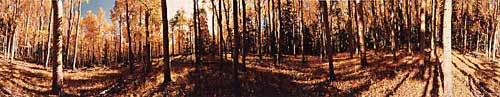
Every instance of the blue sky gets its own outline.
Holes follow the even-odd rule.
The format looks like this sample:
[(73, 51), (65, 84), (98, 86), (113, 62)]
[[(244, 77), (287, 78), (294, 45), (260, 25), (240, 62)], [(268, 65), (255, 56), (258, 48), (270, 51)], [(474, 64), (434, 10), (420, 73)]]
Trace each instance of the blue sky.
[[(105, 12), (105, 17), (109, 23), (110, 21), (111, 23), (110, 14), (110, 10), (113, 8), (115, 0), (89, 0), (89, 4), (85, 3), (82, 2), (82, 17), (85, 16), (85, 15), (87, 11), (92, 11), (95, 15), (100, 7), (102, 7)], [(173, 17), (174, 16), (176, 11), (182, 8), (183, 9), (184, 9), (187, 14), (185, 15), (190, 16), (192, 13), (192, 7), (193, 5), (192, 0), (167, 0), (168, 4), (168, 15), (169, 19)]]
[(89, 0), (89, 3), (86, 3), (82, 2), (82, 13), (81, 17), (84, 17), (86, 15), (87, 11), (92, 11), (92, 13), (97, 14), (98, 11), (101, 6), (105, 12), (105, 17), (107, 21), (107, 22), (111, 23), (110, 15), (108, 14), (110, 14), (110, 10), (113, 8), (114, 4), (114, 0)]

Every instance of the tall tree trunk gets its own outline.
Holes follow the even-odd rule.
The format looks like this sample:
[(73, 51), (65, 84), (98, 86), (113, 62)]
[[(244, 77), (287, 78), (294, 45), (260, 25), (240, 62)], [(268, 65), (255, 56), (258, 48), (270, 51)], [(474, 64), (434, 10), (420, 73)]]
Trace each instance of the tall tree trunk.
[(395, 17), (396, 10), (394, 8), (395, 1), (391, 3), (392, 7), (391, 5), (391, 11), (392, 11), (390, 16), (391, 20), (390, 19), (391, 28), (390, 26), (391, 30), (390, 29), (391, 33), (391, 48), (393, 56), (393, 63), (396, 63), (397, 61), (397, 57), (396, 52), (397, 54), (396, 43), (396, 35), (395, 30), (397, 30), (396, 26), (395, 28), (396, 24)]
[(364, 24), (363, 26), (364, 21), (361, 15), (363, 15), (363, 2), (357, 2), (361, 5), (354, 5), (359, 8), (356, 8), (356, 11), (358, 11), (356, 15), (357, 15), (356, 18), (358, 25), (357, 23), (358, 27), (357, 27), (358, 29), (359, 43), (361, 63), (363, 66), (367, 66), (369, 64), (366, 61), (366, 53), (365, 49), (364, 34)]
[(492, 24), (489, 23), (492, 21), (486, 21), (488, 22), (487, 27), (487, 34), (486, 32), (487, 38), (486, 36), (487, 40), (487, 44), (486, 42), (487, 48), (486, 52), (488, 59), (491, 59), (491, 51), (492, 39), (492, 35), (489, 34), (491, 34), (489, 29), (491, 28)]
[[(145, 47), (146, 55), (146, 69), (145, 67), (146, 74), (148, 74), (152, 68), (151, 59), (151, 44), (149, 39), (150, 37), (149, 23), (150, 19), (149, 20), (150, 16), (150, 9), (148, 8), (145, 12), (145, 19), (146, 35), (146, 49)], [(169, 52), (168, 50), (164, 52)], [(168, 30), (167, 31), (168, 33)]]
[(438, 3), (436, 0), (432, 0), (432, 19), (433, 23), (431, 28), (433, 29), (431, 37), (430, 45), (431, 47), (431, 51), (430, 56), (432, 61), (433, 58), (438, 58), (433, 56), (437, 56), (436, 51), (435, 45), (436, 37), (437, 26), (437, 22), (436, 7)]
[[(79, 0), (78, 3), (78, 13), (77, 22), (75, 39), (74, 42), (75, 40), (74, 51), (73, 63), (72, 67), (73, 71), (76, 71), (76, 65), (78, 54), (78, 41), (79, 31), (78, 33), (80, 24), (81, 7), (81, 1)], [(120, 30), (121, 32), (121, 29)]]
[(48, 27), (49, 28), (48, 33), (49, 31), (47, 39), (48, 40), (47, 45), (47, 51), (45, 63), (45, 68), (48, 68), (48, 66), (50, 62), (49, 60), (51, 55), (50, 56), (51, 51), (50, 53), (51, 45), (52, 33), (54, 18), (53, 19), (54, 15), (54, 9), (55, 8), (51, 7), (51, 12), (50, 19)]
[[(41, 62), (42, 57), (40, 53), (38, 52), (42, 50), (40, 46), (41, 46), (41, 44), (39, 40), (42, 40), (42, 35), (39, 33), (37, 33), (35, 36), (36, 48), (34, 48), (33, 53), (35, 53), (35, 56), (34, 57), (37, 64)], [(46, 21), (42, 19), (43, 17), (43, 15), (41, 14), (39, 15), (39, 19), (38, 32), (43, 32), (42, 31), (43, 29), (42, 25), (44, 25), (44, 21)], [(44, 2), (40, 2), (40, 9), (43, 9), (44, 8), (43, 3)]]
[(491, 52), (492, 60), (495, 60), (496, 58), (496, 52), (498, 45), (497, 47), (498, 43), (497, 37), (498, 33), (497, 35), (498, 31), (498, 24), (496, 24), (494, 35), (492, 36), (493, 38), (492, 53)]
[(277, 27), (279, 27), (275, 30), (277, 30), (277, 53), (276, 64), (277, 66), (280, 62), (281, 54), (281, 25), (282, 27), (281, 22), (281, 0), (278, 0), (278, 17), (276, 18), (278, 18), (277, 22), (278, 20), (277, 24), (278, 22)]
[(68, 11), (69, 13), (69, 19), (66, 21), (68, 21), (68, 25), (66, 42), (65, 41), (66, 46), (62, 47), (64, 48), (63, 51), (64, 49), (63, 58), (63, 65), (64, 63), (66, 67), (67, 66), (69, 59), (69, 52), (70, 42), (69, 42), (70, 40), (72, 27), (71, 24), (72, 26), (73, 12), (73, 7), (74, 9), (73, 4), (74, 0), (70, 0), (70, 10)]
[(230, 14), (228, 8), (229, 10), (230, 4), (229, 5), (230, 1), (228, 0), (228, 4), (226, 6), (225, 2), (224, 5), (223, 3), (225, 12), (226, 20), (226, 30), (228, 31), (227, 33), (227, 37), (228, 37), (230, 38), (226, 40), (229, 41), (225, 43), (228, 43), (224, 45), (223, 48), (223, 55), (225, 56), (224, 59), (226, 59), (227, 55), (225, 55), (227, 51), (228, 53), (229, 51), (229, 46), (231, 45), (230, 41), (231, 39), (230, 35), (231, 31), (230, 26)]
[(117, 19), (120, 20), (118, 22), (119, 28), (118, 26), (119, 32), (119, 39), (118, 46), (119, 44), (118, 51), (119, 49), (118, 56), (118, 61), (119, 63), (123, 62), (122, 52), (123, 54), (122, 49), (122, 32), (123, 34), (122, 29), (122, 19), (121, 18)]
[(128, 40), (129, 44), (128, 57), (128, 62), (127, 62), (128, 64), (130, 73), (132, 73), (134, 69), (133, 63), (134, 61), (134, 57), (132, 49), (131, 31), (130, 26), (130, 21), (129, 10), (128, 5), (129, 7), (128, 1), (126, 1), (126, 20), (127, 26)]
[(21, 49), (22, 53), (21, 51), (21, 56), (26, 57), (28, 56), (26, 55), (30, 55), (28, 54), (30, 53), (26, 52), (28, 44), (27, 39), (28, 41), (27, 37), (28, 39), (28, 35), (30, 28), (30, 16), (28, 16), (29, 15), (31, 15), (31, 8), (32, 10), (31, 4), (28, 4), (28, 11), (27, 17), (26, 15), (27, 19), (25, 25), (25, 29), (26, 27), (25, 31), (24, 44), (27, 46), (23, 46)]
[[(492, 36), (493, 42), (492, 46), (492, 50), (491, 57), (492, 55), (492, 60), (495, 60), (496, 58), (496, 51), (498, 46), (498, 42), (497, 37), (498, 37), (497, 35), (499, 28), (498, 22), (496, 22), (494, 23), (495, 27), (494, 25), (495, 29), (494, 27), (495, 31), (494, 34)], [(497, 14), (498, 8), (499, 10), (498, 5), (495, 9), (493, 21), (498, 21)], [(500, 2), (498, 1), (495, 3), (497, 4)]]
[[(463, 44), (464, 44), (463, 48), (466, 53), (468, 51), (467, 42), (468, 33), (467, 24), (467, 20), (468, 22), (466, 11), (465, 13), (464, 8), (462, 8), (462, 13), (464, 24), (463, 28), (464, 32), (464, 37)], [(467, 10), (468, 10), (468, 6), (464, 4), (463, 3), (463, 7), (465, 5)]]
[(166, 84), (173, 80), (171, 80), (171, 77), (170, 69), (171, 63), (170, 65), (169, 50), (170, 46), (169, 46), (168, 29), (168, 19), (167, 15), (168, 11), (168, 4), (167, 0), (161, 0), (162, 14), (162, 20), (163, 26), (162, 24), (163, 30), (163, 46), (164, 53), (163, 51), (164, 74), (164, 84)]
[(353, 25), (354, 27), (353, 22), (355, 18), (352, 18), (355, 16), (352, 14), (355, 14), (351, 11), (353, 11), (352, 8), (353, 10), (351, 3), (351, 1), (347, 1), (348, 5), (348, 24), (347, 22), (348, 26), (347, 25), (349, 33), (350, 38), (353, 38), (349, 40), (350, 44), (349, 42), (350, 47), (349, 45), (350, 49), (349, 47), (350, 52), (349, 50), (350, 54), (350, 58), (353, 58), (356, 47), (355, 46), (355, 36), (353, 27)]
[[(212, 6), (212, 26), (211, 24), (212, 28), (212, 41), (211, 48), (215, 49), (217, 46), (216, 47), (216, 42), (215, 27), (215, 17), (217, 16), (216, 14), (216, 10), (217, 10), (215, 5), (213, 5), (214, 0), (211, 0)], [(217, 53), (213, 53), (214, 55)], [(212, 51), (212, 49), (209, 50)]]
[[(323, 30), (318, 31), (320, 32), (319, 35), (320, 38), (319, 43), (319, 49), (318, 53), (320, 54), (320, 62), (323, 62), (324, 58), (324, 52), (325, 52), (324, 48), (325, 50), (324, 39), (325, 41), (324, 37), (324, 33), (325, 31)], [(326, 18), (321, 15), (320, 17), (320, 21), (321, 20), (324, 18)], [(319, 27), (321, 27), (325, 24), (320, 23), (321, 26)]]
[[(489, 33), (488, 35), (489, 31), (488, 23), (485, 28), (486, 28), (486, 31), (485, 36), (487, 36), (483, 38), (486, 38), (482, 41), (485, 41), (483, 45), (484, 52), (486, 53), (487, 58), (488, 60), (490, 56), (489, 55), (489, 47), (488, 49), (489, 43)], [(483, 37), (482, 35), (481, 38)]]
[(11, 44), (10, 48), (11, 50), (9, 58), (9, 62), (14, 62), (15, 60), (15, 55), (17, 50), (18, 44), (17, 39), (18, 41), (17, 37), (18, 31), (17, 27), (18, 29), (18, 25), (15, 25), (15, 29), (14, 27), (15, 30), (11, 39), (13, 40), (11, 40)]
[(6, 61), (10, 62), (10, 56), (12, 55), (10, 55), (12, 51), (12, 46), (11, 48), (12, 44), (12, 36), (10, 36), (9, 38), (8, 36), (8, 40), (7, 47), (8, 48), (7, 53), (5, 59)]
[(239, 30), (238, 25), (238, 0), (233, 0), (233, 22), (234, 26), (233, 30), (234, 33), (233, 38), (234, 36), (233, 45), (233, 50), (232, 48), (233, 56), (232, 54), (233, 60), (233, 86), (235, 86), (234, 91), (234, 93), (237, 95), (235, 96), (240, 96), (240, 88), (241, 88), (238, 76), (238, 67), (239, 61), (238, 63), (239, 57), (240, 39), (240, 34), (238, 30)]
[(257, 39), (258, 44), (257, 51), (259, 55), (259, 62), (262, 61), (263, 57), (262, 54), (262, 36), (263, 38), (262, 34), (261, 23), (262, 23), (261, 18), (261, 1), (259, 0), (257, 0), (257, 6), (256, 4), (257, 11), (258, 17), (257, 15), (258, 21), (257, 19), (258, 24), (257, 22), (258, 26), (257, 24), (258, 30), (258, 41)]
[(411, 10), (412, 3), (409, 3), (410, 0), (405, 0), (406, 2), (406, 9), (405, 11), (407, 15), (407, 19), (406, 24), (407, 22), (407, 29), (406, 27), (407, 33), (406, 31), (407, 35), (406, 33), (407, 38), (406, 38), (408, 43), (407, 45), (407, 49), (409, 53), (409, 55), (412, 55), (412, 48), (411, 41), (412, 35), (411, 37), (412, 33), (412, 27), (413, 27), (411, 22), (412, 18), (411, 15), (412, 17), (412, 11), (411, 13), (412, 8)]
[(421, 58), (419, 60), (419, 75), (421, 78), (425, 78), (423, 76), (425, 72), (425, 66), (424, 66), (426, 62), (428, 57), (425, 51), (426, 47), (425, 38), (426, 35), (427, 37), (426, 30), (426, 19), (425, 21), (426, 15), (426, 8), (425, 10), (426, 4), (426, 0), (420, 1), (421, 5), (420, 6), (420, 25), (419, 42), (420, 42), (419, 45), (420, 49), (419, 50)]
[[(296, 55), (296, 49), (297, 45), (296, 40), (296, 29), (298, 28), (294, 27), (297, 25), (295, 25), (296, 21), (292, 21), (291, 24), (292, 28), (290, 29), (292, 29), (291, 33), (292, 33), (291, 39), (288, 39), (291, 41), (292, 47), (291, 46), (294, 57), (298, 57)], [(291, 5), (292, 5), (289, 10), (292, 12), (296, 10), (297, 9), (293, 6), (295, 3), (295, 1), (293, 0), (291, 1)], [(295, 16), (294, 18), (294, 15), (290, 15), (291, 19), (290, 17), (290, 20), (294, 20), (292, 19), (297, 17)], [(290, 4), (290, 0), (289, 2), (288, 0), (286, 5), (289, 5)], [(287, 48), (290, 48), (290, 46), (287, 46)]]
[(269, 11), (271, 15), (269, 16), (271, 17), (270, 22), (271, 27), (270, 27), (271, 29), (270, 36), (271, 46), (270, 44), (271, 53), (270, 53), (273, 57), (276, 61), (277, 60), (276, 49), (277, 51), (276, 46), (277, 43), (276, 38), (276, 26), (275, 22), (276, 24), (275, 17), (276, 19), (275, 14), (275, 10), (274, 5), (275, 7), (274, 0), (270, 0), (271, 2), (269, 4), (269, 8), (270, 6), (269, 10), (271, 11)]
[(447, 97), (453, 97), (453, 85), (452, 60), (452, 51), (451, 44), (452, 46), (451, 35), (451, 29), (452, 25), (451, 21), (452, 15), (452, 0), (445, 0), (444, 11), (443, 33), (443, 46), (444, 50), (443, 59), (443, 63), (444, 85), (444, 96)]
[(305, 50), (304, 46), (305, 48), (304, 44), (305, 40), (304, 42), (305, 37), (304, 39), (304, 33), (306, 33), (303, 28), (304, 24), (303, 7), (303, 0), (299, 0), (299, 4), (300, 8), (299, 6), (300, 16), (300, 26), (301, 42), (301, 48), (302, 60), (302, 64), (305, 64), (306, 62), (305, 56), (305, 52), (304, 48)]
[[(8, 42), (7, 49), (8, 47), (7, 53), (5, 59), (7, 61), (10, 63), (10, 56), (12, 49), (11, 50), (12, 46), (11, 48), (12, 42), (12, 36), (9, 37), (7, 32), (6, 34), (8, 38), (7, 40)], [(15, 10), (11, 17), (15, 18), (17, 13), (16, 14), (17, 10), (16, 12), (17, 8), (17, 5), (14, 10)], [(6, 29), (11, 29), (8, 31), (12, 32), (13, 26), (8, 26), (10, 27)], [(16, 0), (16, 3), (14, 4), (19, 5), (18, 2), (20, 1)]]
[(372, 1), (374, 2), (371, 2), (371, 7), (373, 8), (372, 11), (373, 20), (372, 25), (370, 32), (374, 34), (372, 35), (373, 39), (373, 48), (376, 54), (377, 52), (379, 42), (378, 39), (378, 34), (380, 31), (381, 30), (377, 30), (381, 28), (376, 28), (377, 26), (382, 27), (376, 24), (380, 21), (378, 21), (378, 17), (374, 17), (377, 15), (376, 12), (377, 9), (374, 8), (376, 8), (375, 5), (376, 1)]
[[(379, 1), (378, 7), (380, 7), (378, 11), (380, 16), (384, 16), (385, 17), (380, 17), (377, 23), (381, 28), (378, 30), (382, 32), (378, 34), (382, 36), (381, 44), (379, 46), (381, 45), (381, 49), (388, 49), (386, 48), (387, 46), (385, 45), (389, 45), (388, 42), (388, 38), (390, 42), (390, 34), (388, 37), (389, 32), (388, 31), (392, 28), (388, 28), (388, 26), (390, 26), (393, 24), (388, 21), (389, 19), (388, 13), (389, 13), (386, 6), (387, 6), (387, 3), (384, 1)], [(384, 24), (387, 23), (389, 24)], [(382, 50), (384, 51), (386, 50)]]
[[(205, 51), (202, 45), (204, 42), (202, 38), (203, 38), (201, 34), (202, 33), (201, 30), (201, 23), (200, 10), (205, 10), (203, 7), (200, 9), (199, 5), (198, 4), (199, 3), (195, 3), (197, 4), (196, 8), (197, 9), (197, 13), (196, 15), (198, 23), (197, 24), (198, 31), (196, 32), (199, 32), (195, 35), (197, 35), (197, 40), (196, 40), (199, 45), (195, 45), (199, 47), (196, 47), (198, 51), (198, 55), (199, 55), (198, 57), (201, 61), (202, 59), (201, 55), (205, 54)], [(206, 38), (207, 40), (210, 39), (209, 34), (211, 32), (207, 32), (207, 36)], [(206, 19), (205, 22), (206, 23), (208, 24), (208, 22)], [(209, 41), (206, 41), (207, 45), (208, 45)], [(205, 12), (205, 15), (206, 16), (207, 16), (207, 12)], [(208, 26), (207, 29), (208, 31)], [(205, 17), (206, 18), (208, 17)]]
[(242, 49), (243, 53), (242, 60), (242, 71), (244, 72), (248, 71), (246, 69), (246, 57), (248, 53), (248, 47), (249, 43), (247, 38), (248, 36), (247, 27), (246, 22), (247, 24), (246, 9), (246, 4), (245, 0), (240, 1), (242, 2), (242, 14), (243, 22), (242, 20), (243, 26), (242, 24), (243, 28), (243, 45)]
[[(331, 40), (331, 34), (329, 26), (330, 28), (328, 21), (329, 23), (328, 14), (328, 10), (327, 6), (326, 1), (322, 0), (319, 0), (322, 12), (323, 17), (322, 20), (322, 27), (325, 32), (327, 40), (326, 41), (326, 42), (330, 42)], [(326, 47), (327, 57), (329, 65), (329, 69), (330, 81), (332, 81), (336, 80), (334, 73), (334, 71), (332, 55), (331, 43), (326, 43)]]
[(271, 5), (273, 1), (274, 0), (268, 0), (268, 11), (267, 9), (268, 13), (267, 11), (268, 15), (268, 20), (269, 22), (268, 25), (269, 23), (268, 30), (269, 35), (268, 33), (269, 38), (266, 40), (271, 42), (269, 46), (269, 44), (267, 45), (268, 49), (266, 50), (268, 50), (268, 54), (273, 54), (274, 41), (273, 36), (273, 23), (270, 22), (273, 22), (272, 18), (271, 18), (273, 14), (271, 11), (272, 11), (272, 7)]
[(425, 40), (426, 32), (426, 19), (425, 21), (426, 15), (426, 8), (425, 10), (426, 4), (426, 0), (424, 0), (419, 2), (421, 2), (420, 8), (421, 6), (420, 13), (420, 33), (419, 37), (420, 45), (419, 44), (420, 48), (420, 52), (422, 57), (423, 58), (419, 60), (420, 67), (421, 66), (423, 66), (425, 62), (425, 50), (426, 44), (424, 38)]
[(62, 42), (62, 32), (63, 32), (61, 24), (62, 24), (63, 10), (62, 1), (58, 0), (52, 0), (52, 7), (54, 11), (54, 18), (53, 16), (54, 24), (53, 35), (52, 42), (53, 46), (51, 49), (52, 55), (51, 63), (53, 67), (52, 74), (52, 93), (55, 94), (59, 95), (63, 95), (63, 72), (62, 53), (61, 55), (63, 43)]
[[(10, 51), (9, 49), (10, 53), (9, 51), (10, 54), (8, 58), (9, 60), (9, 62), (13, 62), (15, 57), (15, 53), (17, 50), (17, 35), (18, 29), (17, 29), (19, 24), (17, 24), (11, 29), (14, 29), (13, 36), (12, 34), (10, 42), (9, 47)], [(16, 0), (15, 4), (14, 14), (12, 14), (14, 18), (14, 20), (15, 22), (17, 18), (18, 20), (18, 16), (20, 16), (18, 10), (19, 12), (20, 1), (18, 0)]]
[[(222, 2), (224, 1), (220, 0), (219, 0), (219, 4), (218, 17), (218, 22), (219, 34), (218, 32), (219, 36), (219, 46), (220, 44), (219, 49), (220, 57), (221, 57), (220, 59), (223, 63), (225, 60), (225, 56), (224, 51), (225, 51), (224, 47), (225, 49), (224, 42), (225, 44), (223, 36), (222, 17)], [(229, 26), (228, 24), (227, 26)]]
[(201, 46), (202, 48), (201, 44), (202, 42), (200, 38), (200, 23), (199, 10), (200, 10), (198, 6), (198, 0), (195, 0), (194, 6), (195, 5), (194, 9), (195, 14), (194, 15), (196, 19), (194, 19), (195, 30), (195, 59), (196, 65), (199, 66), (201, 65), (201, 58), (200, 53), (202, 49)]

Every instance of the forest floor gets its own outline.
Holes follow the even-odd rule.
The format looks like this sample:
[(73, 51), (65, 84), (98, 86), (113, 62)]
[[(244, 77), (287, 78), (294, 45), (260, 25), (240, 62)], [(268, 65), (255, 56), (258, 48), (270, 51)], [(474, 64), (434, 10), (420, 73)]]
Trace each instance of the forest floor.
[[(328, 61), (320, 60), (320, 56), (306, 56), (308, 64), (302, 64), (300, 55), (294, 56), (286, 55), (279, 65), (273, 64), (273, 59), (267, 55), (262, 62), (258, 62), (258, 57), (254, 55), (249, 55), (249, 62), (246, 66), (248, 72), (240, 72), (239, 77), (241, 81), (241, 95), (246, 96), (335, 96), (339, 97), (352, 96), (372, 96), (376, 97), (389, 96), (403, 96), (408, 97), (419, 96), (423, 97), (432, 96), (443, 96), (443, 76), (439, 59), (430, 62), (425, 65), (419, 65), (418, 60), (424, 57), (418, 54), (409, 55), (404, 53), (398, 53), (398, 60), (393, 64), (391, 52), (376, 51), (367, 52), (368, 66), (361, 66), (359, 58), (355, 55), (352, 59), (348, 53), (339, 53), (334, 56), (334, 61), (336, 81), (328, 81)], [(130, 74), (125, 64), (100, 65), (90, 68), (81, 68), (77, 71), (65, 70), (64, 75), (64, 90), (67, 96), (160, 96), (164, 95), (171, 96), (234, 96), (232, 81), (232, 65), (228, 62), (219, 62), (217, 57), (204, 57), (204, 63), (200, 66), (193, 65), (192, 56), (175, 56), (172, 61), (172, 74), (173, 82), (163, 86), (163, 62), (158, 58), (153, 60), (153, 71), (147, 75), (143, 74), (142, 64), (135, 64), (136, 70)], [(500, 65), (495, 61), (487, 61), (481, 53), (473, 53), (463, 54), (454, 50), (453, 55), (453, 73), (454, 95), (463, 97), (482, 96), (500, 96)], [(4, 58), (0, 58), (0, 95), (25, 96), (41, 96), (50, 94), (51, 84), (51, 69), (45, 69), (42, 64), (35, 64), (22, 61), (16, 61), (12, 63), (7, 63)]]

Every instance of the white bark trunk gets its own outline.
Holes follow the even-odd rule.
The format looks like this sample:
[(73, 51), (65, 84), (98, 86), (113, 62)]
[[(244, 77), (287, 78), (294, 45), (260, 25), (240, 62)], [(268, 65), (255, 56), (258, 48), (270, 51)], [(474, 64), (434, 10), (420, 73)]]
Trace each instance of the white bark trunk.
[(451, 31), (452, 23), (451, 25), (452, 7), (452, 0), (446, 0), (445, 2), (444, 9), (444, 13), (443, 32), (443, 49), (444, 47), (443, 62), (444, 84), (444, 97), (453, 97), (453, 83), (452, 64), (452, 52), (451, 43), (452, 45), (451, 38)]

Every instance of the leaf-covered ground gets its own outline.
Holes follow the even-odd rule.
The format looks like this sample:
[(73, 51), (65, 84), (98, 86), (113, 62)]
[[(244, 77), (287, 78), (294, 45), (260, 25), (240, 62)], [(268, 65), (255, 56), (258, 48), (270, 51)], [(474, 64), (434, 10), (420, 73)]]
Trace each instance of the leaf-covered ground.
[[(409, 55), (405, 53), (398, 53), (398, 62), (392, 62), (392, 54), (389, 52), (377, 51), (377, 54), (370, 50), (367, 57), (369, 65), (361, 67), (359, 57), (355, 56), (351, 58), (349, 53), (339, 53), (334, 56), (334, 61), (336, 81), (328, 81), (328, 65), (327, 60), (320, 60), (320, 56), (306, 56), (308, 64), (302, 64), (300, 55), (285, 55), (280, 64), (276, 65), (271, 57), (265, 56), (263, 61), (259, 63), (257, 55), (249, 55), (246, 73), (240, 70), (239, 75), (241, 89), (234, 89), (232, 66), (229, 58), (224, 62), (220, 62), (218, 57), (203, 57), (203, 65), (196, 65), (191, 61), (193, 56), (175, 56), (172, 61), (172, 72), (173, 82), (163, 86), (163, 62), (159, 59), (153, 59), (154, 70), (148, 74), (144, 74), (141, 62), (136, 62), (134, 74), (129, 72), (125, 64), (118, 63), (105, 65), (101, 64), (91, 68), (82, 68), (77, 71), (64, 70), (64, 90), (67, 96), (235, 96), (235, 90), (240, 91), (242, 96), (335, 96), (339, 97), (350, 96), (403, 96), (407, 97), (418, 96), (442, 96), (443, 86), (440, 59), (434, 60), (424, 65), (418, 65), (419, 59), (424, 58), (419, 54)], [(463, 54), (458, 52), (453, 52), (454, 95), (466, 97), (477, 96), (500, 96), (500, 65), (495, 61), (487, 61), (482, 54), (476, 53)], [(15, 96), (45, 96), (50, 94), (51, 82), (51, 70), (44, 68), (42, 64), (35, 64), (22, 61), (16, 61), (11, 64), (0, 58), (0, 95)]]

